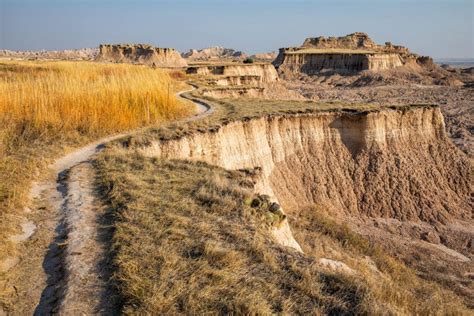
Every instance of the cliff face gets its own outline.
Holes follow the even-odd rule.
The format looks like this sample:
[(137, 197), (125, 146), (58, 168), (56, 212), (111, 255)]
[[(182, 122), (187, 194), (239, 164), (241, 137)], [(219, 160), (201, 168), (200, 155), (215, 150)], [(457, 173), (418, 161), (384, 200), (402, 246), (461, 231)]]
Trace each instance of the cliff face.
[(468, 297), (463, 284), (470, 284), (466, 273), (472, 265), (473, 230), (471, 193), (473, 173), (472, 161), (455, 147), (446, 137), (444, 121), (439, 108), (421, 107), (386, 109), (374, 112), (332, 112), (264, 117), (226, 124), (211, 132), (194, 134), (177, 140), (154, 142), (140, 151), (147, 156), (202, 161), (229, 169), (259, 168), (254, 179), (256, 193), (265, 194), (281, 205), (288, 216), (279, 226), (272, 228), (271, 235), (277, 243), (300, 250), (301, 234), (295, 239), (291, 228), (298, 230), (297, 218), (305, 218), (303, 213), (323, 210), (355, 230), (382, 245), (427, 278), (435, 281), (450, 279), (449, 287)]
[(288, 54), (282, 53), (281, 62), (278, 69), (283, 72), (313, 74), (323, 73), (328, 71), (333, 72), (346, 72), (351, 73), (366, 70), (383, 70), (398, 67), (403, 65), (401, 57), (397, 54), (380, 54), (376, 53), (370, 54), (332, 53), (322, 54), (300, 53)]
[(179, 68), (188, 66), (186, 62), (177, 51), (171, 48), (159, 48), (143, 44), (135, 44), (113, 45), (104, 44), (99, 46), (99, 53), (96, 58), (97, 61), (123, 63), (127, 63), (142, 64), (159, 67), (174, 68)]
[(412, 65), (417, 64), (423, 66), (432, 65), (432, 59), (428, 57), (421, 57), (412, 53), (406, 47), (393, 45), (389, 41), (383, 45), (379, 45), (375, 43), (364, 33), (355, 33), (342, 37), (324, 37), (310, 38), (306, 39), (301, 47), (281, 48), (277, 57), (273, 63), (278, 70), (286, 75), (302, 73), (313, 75), (328, 71), (343, 73), (355, 73), (366, 70), (378, 71), (382, 70), (393, 69), (405, 65)]
[(213, 133), (198, 134), (173, 141), (154, 143), (142, 151), (147, 155), (169, 158), (199, 160), (230, 169), (252, 168), (257, 167), (262, 168), (262, 175), (256, 186), (258, 192), (273, 197), (288, 210), (312, 204), (325, 205), (332, 210), (357, 216), (388, 217), (403, 220), (420, 220), (430, 222), (448, 222), (456, 218), (468, 218), (470, 214), (469, 195), (470, 189), (471, 163), (446, 138), (443, 118), (438, 108), (418, 107), (407, 110), (388, 110), (366, 113), (329, 113), (267, 117), (228, 124)]
[(275, 68), (272, 64), (238, 64), (236, 65), (230, 64), (224, 65), (197, 65), (188, 67), (187, 72), (188, 74), (211, 75), (218, 75), (230, 78), (228, 83), (220, 84), (225, 85), (230, 85), (234, 82), (245, 82), (250, 80), (255, 83), (256, 82), (264, 83), (278, 81), (278, 74)]

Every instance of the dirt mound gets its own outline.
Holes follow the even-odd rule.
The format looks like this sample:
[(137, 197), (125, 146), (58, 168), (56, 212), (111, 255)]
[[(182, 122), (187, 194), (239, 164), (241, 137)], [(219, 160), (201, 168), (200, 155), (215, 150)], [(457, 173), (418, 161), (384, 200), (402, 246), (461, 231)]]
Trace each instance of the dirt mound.
[(99, 53), (96, 58), (97, 61), (107, 62), (124, 63), (144, 64), (152, 66), (170, 68), (179, 68), (188, 66), (186, 62), (177, 51), (171, 48), (159, 48), (144, 44), (119, 44), (115, 45), (103, 44), (99, 48)]
[(202, 49), (201, 50), (191, 49), (187, 53), (183, 53), (181, 57), (191, 60), (200, 60), (223, 59), (243, 59), (247, 57), (245, 53), (241, 51), (237, 51), (233, 49), (216, 46)]

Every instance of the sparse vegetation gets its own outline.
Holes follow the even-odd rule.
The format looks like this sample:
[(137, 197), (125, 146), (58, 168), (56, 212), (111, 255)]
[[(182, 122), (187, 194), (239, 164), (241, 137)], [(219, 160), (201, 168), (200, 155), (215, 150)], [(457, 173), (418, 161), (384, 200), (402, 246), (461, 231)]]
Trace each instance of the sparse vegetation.
[(0, 233), (0, 257), (13, 251), (6, 240), (13, 227), (10, 216), (14, 216), (23, 205), (30, 181), (43, 170), (48, 160), (68, 148), (81, 144), (104, 135), (167, 121), (186, 115), (189, 108), (179, 103), (174, 95), (176, 87), (166, 72), (142, 66), (115, 64), (104, 64), (85, 62), (42, 62), (4, 61), (0, 64)]
[(253, 64), (254, 62), (255, 61), (251, 58), (247, 58), (243, 60), (243, 63), (246, 64)]

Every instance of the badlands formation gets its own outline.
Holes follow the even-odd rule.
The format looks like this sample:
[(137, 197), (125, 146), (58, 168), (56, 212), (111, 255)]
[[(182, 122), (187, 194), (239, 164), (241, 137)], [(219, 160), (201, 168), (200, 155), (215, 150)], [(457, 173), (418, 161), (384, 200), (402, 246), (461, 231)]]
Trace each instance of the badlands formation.
[(472, 107), (474, 100), (474, 68), (457, 69), (446, 66), (441, 67), (435, 64), (430, 57), (420, 56), (401, 46), (395, 46), (389, 43), (382, 45), (375, 44), (365, 33), (355, 33), (342, 37), (320, 37), (306, 39), (301, 47), (296, 48), (282, 49), (274, 64), (277, 68), (283, 84), (290, 90), (299, 91), (305, 98), (325, 102), (335, 100), (343, 101), (347, 103), (374, 103), (382, 106), (425, 103), (440, 104), (446, 123), (447, 131), (456, 144), (466, 153), (472, 157), (474, 150), (473, 124), (474, 118)]
[(97, 61), (106, 62), (121, 62), (139, 64), (143, 64), (156, 67), (177, 68), (185, 67), (187, 64), (186, 62), (177, 51), (171, 48), (160, 48), (145, 44), (119, 44), (115, 45), (103, 44), (99, 48), (99, 52), (96, 58)]
[[(261, 172), (255, 182), (255, 190), (281, 205), (289, 218), (272, 234), (281, 244), (301, 250), (291, 232), (292, 222), (300, 211), (314, 205), (323, 208), (339, 221), (348, 223), (353, 230), (376, 241), (416, 270), (423, 277), (440, 283), (464, 297), (467, 304), (473, 307), (474, 299), (469, 271), (473, 257), (474, 229), (472, 218), (472, 160), (457, 148), (450, 139), (453, 121), (448, 120), (448, 134), (442, 112), (451, 117), (450, 107), (421, 105), (438, 101), (443, 85), (458, 90), (448, 92), (451, 103), (458, 102), (460, 109), (472, 103), (472, 75), (465, 72), (455, 72), (436, 66), (431, 58), (417, 55), (404, 47), (390, 44), (376, 45), (365, 33), (355, 33), (341, 38), (308, 38), (300, 48), (282, 49), (273, 64), (258, 63), (254, 65), (220, 62), (191, 64), (186, 71), (201, 88), (195, 93), (197, 97), (222, 98), (239, 106), (232, 98), (258, 97), (267, 99), (320, 100), (318, 93), (324, 94), (324, 102), (337, 102), (341, 99), (357, 108), (361, 104), (374, 104), (379, 109), (338, 111), (334, 109), (326, 113), (300, 113), (249, 117), (244, 121), (229, 122), (213, 127), (210, 133), (192, 133), (177, 140), (150, 142), (141, 152), (147, 156), (202, 161), (231, 170), (258, 168)], [(359, 86), (369, 89), (382, 88), (376, 95), (357, 93)], [(404, 91), (421, 91), (412, 99)], [(267, 84), (278, 85), (277, 89), (270, 89)], [(397, 92), (399, 98), (390, 104)], [(391, 98), (386, 97), (392, 87)], [(255, 106), (262, 102), (254, 99)]]
[(225, 121), (208, 132), (192, 132), (177, 139), (150, 141), (139, 149), (144, 156), (183, 160), (201, 161), (230, 170), (259, 170), (258, 176), (253, 178), (255, 192), (267, 196), (281, 206), (288, 218), (270, 231), (276, 243), (301, 251), (301, 247), (293, 235), (301, 210), (310, 210), (314, 205), (325, 210), (340, 222), (346, 223), (355, 231), (386, 247), (389, 252), (404, 260), (426, 278), (440, 282), (465, 297), (468, 304), (473, 304), (471, 282), (468, 271), (473, 258), (472, 247), (473, 240), (472, 203), (469, 196), (472, 191), (472, 161), (456, 148), (447, 137), (443, 117), (437, 106), (407, 106), (364, 110), (297, 111), (293, 114), (280, 114), (248, 117), (243, 121)]
[(301, 47), (285, 48), (281, 48), (274, 64), (281, 72), (294, 74), (295, 73), (315, 74), (327, 72), (352, 73), (367, 70), (372, 70), (377, 71), (391, 69), (405, 65), (416, 64), (432, 64), (433, 62), (429, 57), (421, 57), (412, 53), (406, 48), (402, 46), (395, 46), (388, 42), (383, 46), (375, 44), (365, 33), (354, 33), (343, 37), (327, 37), (307, 38)]

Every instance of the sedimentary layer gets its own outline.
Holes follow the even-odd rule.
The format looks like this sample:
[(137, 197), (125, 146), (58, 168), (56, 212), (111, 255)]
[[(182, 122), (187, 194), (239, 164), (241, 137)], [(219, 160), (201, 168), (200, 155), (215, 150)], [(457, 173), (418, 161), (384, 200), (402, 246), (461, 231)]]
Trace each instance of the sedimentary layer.
[(279, 70), (283, 72), (313, 74), (317, 74), (327, 72), (352, 73), (367, 70), (372, 70), (376, 71), (390, 69), (404, 65), (402, 58), (398, 54), (380, 53), (341, 53), (337, 52), (325, 53), (313, 53), (310, 51), (299, 51), (294, 53), (288, 52), (282, 52), (280, 58)]
[(302, 46), (298, 47), (281, 48), (277, 57), (273, 63), (278, 70), (286, 75), (303, 73), (311, 75), (328, 72), (345, 73), (357, 73), (365, 70), (378, 71), (392, 69), (405, 65), (420, 65), (429, 67), (433, 66), (432, 58), (419, 56), (409, 51), (406, 47), (394, 45), (387, 41), (384, 45), (379, 45), (375, 43), (369, 38), (367, 34), (358, 32), (341, 37), (325, 37), (307, 38), (304, 42)]

